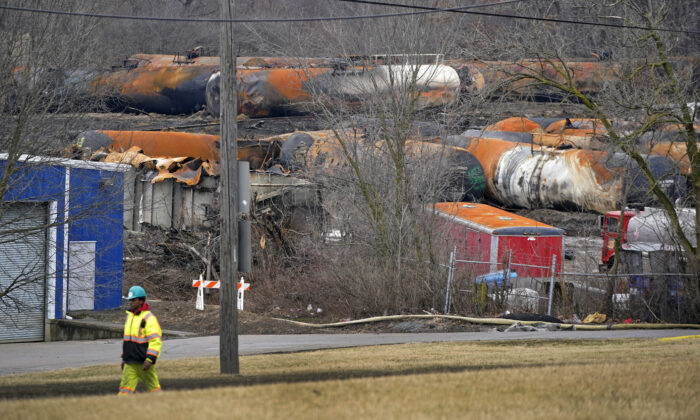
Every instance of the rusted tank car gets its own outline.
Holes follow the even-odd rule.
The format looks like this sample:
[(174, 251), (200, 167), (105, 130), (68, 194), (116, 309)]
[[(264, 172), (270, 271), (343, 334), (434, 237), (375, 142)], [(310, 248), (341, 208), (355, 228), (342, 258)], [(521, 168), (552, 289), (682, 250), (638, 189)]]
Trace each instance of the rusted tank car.
[(219, 68), (217, 64), (201, 65), (144, 66), (131, 68), (126, 68), (99, 75), (93, 80), (93, 92), (108, 97), (107, 106), (113, 110), (122, 110), (131, 108), (146, 112), (151, 112), (167, 114), (187, 114), (201, 110), (206, 104), (205, 92), (207, 83), (212, 73)]
[(413, 92), (417, 97), (414, 106), (417, 110), (448, 105), (455, 103), (458, 97), (460, 82), (458, 74), (451, 67), (440, 64), (430, 64), (410, 65), (392, 64), (349, 68), (331, 73), (327, 73), (310, 83), (310, 87), (321, 94), (322, 98), (330, 100), (339, 99), (346, 104), (358, 105), (371, 97), (385, 97), (390, 95), (395, 91)]
[(93, 152), (101, 149), (110, 151), (123, 152), (135, 146), (139, 147), (145, 154), (151, 157), (189, 157), (212, 161), (218, 161), (220, 157), (220, 151), (219, 136), (213, 135), (178, 132), (136, 131), (98, 130), (82, 132), (77, 138), (76, 144)]
[[(478, 160), (469, 152), (461, 148), (431, 143), (408, 141), (405, 149), (407, 165), (425, 162), (435, 165), (434, 174), (438, 174), (440, 180), (436, 183), (441, 190), (441, 199), (460, 200), (464, 199), (475, 200), (482, 199), (486, 189), (484, 172)], [(290, 171), (300, 170), (312, 176), (316, 173), (326, 173), (348, 165), (333, 131), (323, 131), (291, 133), (271, 138), (282, 143), (280, 150), (280, 163)], [(361, 133), (348, 131), (338, 134), (347, 136), (348, 142), (366, 142)], [(366, 144), (358, 149), (363, 153), (374, 153), (381, 150), (381, 144)]]
[(581, 149), (600, 150), (610, 146), (605, 137), (582, 135), (584, 136), (572, 135), (535, 132), (536, 133), (503, 131), (481, 130), (476, 130), (472, 129), (461, 134), (470, 137), (497, 139), (511, 142), (528, 144), (559, 149), (576, 148)]
[[(459, 88), (459, 77), (451, 67), (436, 65), (402, 66), (377, 65), (379, 66), (353, 67), (340, 69), (328, 67), (262, 69), (238, 69), (238, 84), (239, 113), (254, 117), (303, 114), (312, 109), (312, 100), (318, 101), (329, 107), (356, 109), (369, 97), (387, 95), (394, 89), (405, 89), (415, 73), (416, 83), (415, 90), (417, 97), (415, 108), (420, 109), (442, 106), (454, 103), (457, 99)], [(215, 73), (210, 77), (206, 88), (207, 108), (213, 115), (218, 116), (220, 111), (220, 73)]]
[[(497, 139), (512, 142), (530, 144), (555, 148), (575, 148), (595, 150), (609, 150), (613, 145), (607, 136), (607, 131), (600, 120), (584, 118), (575, 119), (563, 118), (534, 118), (512, 117), (497, 122), (486, 127), (482, 130), (471, 129), (464, 132), (462, 136)], [(688, 174), (690, 170), (690, 162), (687, 154), (685, 141), (679, 130), (684, 128), (674, 124), (667, 124), (655, 130), (645, 132), (638, 140), (638, 150), (642, 153), (666, 157), (676, 164), (684, 174)], [(632, 127), (617, 127), (622, 131), (633, 129)], [(700, 126), (695, 125), (696, 132), (700, 132)]]
[[(534, 86), (530, 80), (513, 80), (517, 75), (540, 72), (549, 77), (561, 82), (566, 82), (554, 66), (544, 60), (526, 59), (515, 62), (454, 59), (445, 61), (445, 64), (455, 68), (462, 78), (472, 82), (464, 87), (465, 92), (482, 92), (501, 95), (506, 93), (538, 99), (549, 99), (561, 94), (556, 92), (545, 86)], [(585, 94), (597, 94), (603, 91), (605, 83), (614, 80), (618, 66), (609, 62), (591, 61), (574, 61), (568, 60), (564, 63), (573, 73), (573, 78), (579, 91)]]
[[(133, 108), (141, 111), (168, 114), (185, 114), (202, 110), (206, 106), (213, 115), (219, 116), (219, 66), (216, 60), (208, 60), (201, 63), (172, 64), (170, 56), (157, 56), (152, 59), (138, 59), (132, 68), (124, 68), (97, 76), (93, 83), (93, 91), (107, 96), (109, 109), (118, 110)], [(239, 68), (237, 72), (238, 84), (239, 113), (254, 117), (260, 117), (303, 112), (311, 97), (310, 89), (304, 89), (303, 84), (310, 78), (331, 71), (331, 68), (310, 68), (306, 69), (284, 68)]]
[[(556, 61), (552, 63), (544, 60), (530, 59), (525, 59), (515, 62), (453, 59), (444, 61), (456, 70), (463, 82), (463, 91), (467, 93), (477, 92), (495, 95), (511, 94), (534, 99), (546, 99), (559, 98), (562, 93), (542, 85), (535, 85), (529, 79), (514, 80), (518, 76), (524, 74), (541, 74), (558, 82), (565, 83), (567, 82), (559, 71), (563, 69), (562, 64)], [(575, 59), (564, 59), (563, 63), (571, 72), (571, 76), (579, 92), (593, 96), (603, 93), (607, 88), (606, 86), (618, 80), (621, 68), (619, 64), (612, 61), (584, 60)], [(695, 84), (693, 87), (697, 88), (697, 77), (700, 60), (696, 57), (675, 57), (670, 60), (673, 67), (683, 80), (688, 80)]]
[[(533, 59), (526, 59), (516, 62), (452, 59), (441, 62), (456, 71), (462, 85), (461, 89), (466, 92), (481, 92), (488, 88), (492, 91), (502, 90), (509, 79), (529, 69), (541, 71), (552, 77), (560, 77), (550, 63)], [(387, 64), (387, 58), (380, 56), (351, 56), (344, 57), (237, 57), (237, 67), (243, 69), (298, 68), (349, 68), (356, 67), (358, 63)], [(613, 80), (612, 70), (616, 68), (612, 63), (590, 60), (565, 60), (566, 65), (572, 69), (579, 88), (584, 93), (597, 93), (601, 91), (603, 83)], [(215, 56), (210, 57), (184, 54), (175, 55), (157, 54), (134, 54), (125, 61), (125, 66), (151, 69), (172, 66), (220, 66), (220, 58)], [(531, 91), (524, 80), (508, 86), (519, 94), (525, 94)], [(677, 64), (685, 68), (684, 60), (680, 59)]]
[[(480, 162), (485, 171), (488, 196), (504, 205), (527, 208), (550, 208), (591, 210), (603, 213), (611, 208), (617, 208), (624, 198), (630, 204), (644, 204), (652, 201), (648, 194), (650, 186), (638, 167), (628, 156), (620, 153), (573, 149), (560, 151), (538, 146), (493, 139), (450, 136), (445, 142), (463, 147), (474, 155)], [(684, 181), (673, 162), (662, 156), (647, 156), (647, 163), (654, 176), (662, 182), (672, 197), (678, 197), (684, 192)]]
[[(118, 153), (125, 152), (136, 146), (147, 156), (155, 158), (172, 158), (185, 157), (218, 164), (220, 160), (220, 136), (194, 133), (178, 132), (126, 131), (97, 130), (83, 132), (77, 137), (76, 144), (91, 154), (99, 150)], [(238, 161), (249, 161), (251, 170), (265, 169), (280, 156), (278, 144), (272, 141), (266, 141), (238, 140)], [(218, 174), (218, 168), (213, 168), (214, 172)]]
[[(312, 98), (312, 93), (309, 89), (305, 89), (304, 83), (324, 73), (331, 71), (330, 68), (296, 69), (292, 68), (278, 68), (276, 69), (238, 69), (237, 73), (238, 85), (238, 113), (253, 117), (264, 117), (302, 114), (308, 111)], [(218, 117), (220, 113), (220, 72), (215, 72), (209, 79), (206, 86), (206, 105), (209, 113)]]
[(443, 180), (437, 184), (442, 190), (440, 195), (443, 200), (457, 201), (466, 200), (476, 201), (483, 199), (486, 192), (486, 182), (484, 170), (477, 158), (471, 153), (462, 148), (418, 141), (411, 141), (407, 143), (407, 152), (416, 162), (429, 161), (438, 157), (436, 172), (442, 174)]
[(589, 118), (535, 118), (511, 117), (499, 121), (486, 127), (485, 130), (492, 131), (499, 131), (529, 133), (539, 133), (556, 134), (578, 136), (598, 136), (605, 135), (607, 132), (601, 120)]
[(688, 175), (691, 171), (691, 163), (687, 152), (687, 148), (686, 144), (679, 141), (669, 142), (668, 140), (656, 143), (645, 144), (644, 151), (654, 155), (663, 156), (668, 158), (678, 165), (683, 174)]
[[(656, 130), (644, 133), (639, 140), (639, 149), (643, 152), (667, 157), (677, 164), (686, 175), (692, 171), (690, 159), (688, 155), (686, 140), (686, 133), (682, 132), (686, 129), (676, 124), (668, 124)], [(696, 142), (700, 134), (700, 125), (694, 123), (694, 128), (696, 135)]]
[(576, 148), (598, 150), (606, 148), (609, 144), (606, 137), (607, 132), (599, 120), (591, 119), (565, 119), (551, 118), (531, 119), (519, 117), (512, 117), (497, 122), (486, 127), (482, 130), (468, 130), (461, 135), (469, 137), (491, 138), (514, 142), (531, 144), (555, 148)]

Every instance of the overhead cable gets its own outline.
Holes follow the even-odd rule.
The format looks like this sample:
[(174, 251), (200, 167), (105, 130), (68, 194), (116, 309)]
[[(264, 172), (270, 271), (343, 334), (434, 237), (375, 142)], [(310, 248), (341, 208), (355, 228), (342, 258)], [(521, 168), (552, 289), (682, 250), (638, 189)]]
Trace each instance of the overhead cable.
[[(424, 6), (420, 6), (365, 0), (335, 0), (342, 2), (382, 6), (406, 8), (428, 11), (429, 10), (442, 12), (457, 13), (514, 19), (571, 24), (617, 28), (624, 29), (635, 29), (640, 30), (691, 34), (698, 35), (700, 31), (695, 31), (679, 29), (659, 28), (655, 28), (599, 22), (581, 21), (567, 19), (545, 18), (507, 14), (483, 12), (453, 8), (449, 9), (443, 9)], [(490, 6), (498, 5), (491, 2)]]
[(68, 11), (62, 10), (30, 8), (14, 6), (0, 5), (0, 10), (5, 10), (41, 14), (72, 16), (103, 19), (126, 20), (149, 21), (181, 22), (200, 23), (284, 23), (307, 22), (341, 21), (397, 17), (441, 13), (455, 11), (461, 11), (471, 9), (517, 3), (526, 0), (505, 0), (499, 2), (465, 6), (461, 6), (450, 8), (431, 8), (427, 10), (408, 12), (364, 15), (339, 16), (288, 18), (232, 19), (208, 18), (169, 17), (159, 16), (141, 16), (108, 14)]
[(386, 18), (443, 13), (458, 13), (514, 19), (558, 23), (650, 31), (654, 31), (700, 35), (700, 31), (664, 28), (656, 28), (608, 23), (570, 20), (569, 19), (546, 18), (509, 14), (482, 12), (474, 11), (470, 9), (503, 5), (521, 2), (527, 0), (507, 0), (499, 2), (449, 8), (437, 8), (363, 0), (336, 0), (342, 2), (417, 9), (413, 12), (391, 13), (363, 15), (289, 18), (235, 19), (177, 17), (123, 15), (93, 13), (48, 9), (42, 9), (0, 5), (0, 10), (41, 14), (70, 16), (102, 19), (199, 23), (286, 23), (309, 22), (340, 21)]

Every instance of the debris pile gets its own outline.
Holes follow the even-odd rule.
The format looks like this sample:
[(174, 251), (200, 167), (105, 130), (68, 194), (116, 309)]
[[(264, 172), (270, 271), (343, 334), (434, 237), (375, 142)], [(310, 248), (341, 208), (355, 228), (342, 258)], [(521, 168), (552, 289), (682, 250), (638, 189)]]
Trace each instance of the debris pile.
[[(532, 209), (541, 208), (593, 211), (603, 213), (623, 202), (638, 205), (650, 205), (650, 185), (638, 163), (624, 153), (608, 151), (607, 131), (597, 119), (528, 119), (514, 116), (490, 125), (481, 130), (471, 129), (459, 135), (445, 135), (444, 130), (426, 130), (418, 126), (411, 130), (411, 139), (405, 143), (405, 153), (410, 162), (427, 162), (434, 167), (436, 176), (441, 177), (445, 191), (441, 195), (442, 201), (478, 201), (485, 197), (504, 206)], [(185, 132), (119, 131), (98, 130), (81, 133), (76, 143), (90, 159), (126, 163), (141, 169), (158, 171), (158, 175), (152, 178), (153, 183), (173, 178), (188, 185), (197, 185), (202, 175), (215, 176), (219, 174), (220, 136)], [(371, 122), (351, 121), (352, 129), (291, 132), (255, 140), (238, 140), (238, 160), (249, 162), (251, 170), (281, 174), (293, 173), (310, 180), (317, 179), (349, 166), (343, 147), (351, 144), (357, 153), (369, 155), (382, 151), (384, 145), (373, 140)], [(644, 158), (647, 168), (674, 200), (685, 195), (686, 156), (675, 157), (670, 151), (683, 154), (682, 144), (668, 142), (669, 148), (663, 149), (663, 143), (650, 143), (649, 152)], [(673, 131), (664, 128), (661, 133), (672, 135)]]

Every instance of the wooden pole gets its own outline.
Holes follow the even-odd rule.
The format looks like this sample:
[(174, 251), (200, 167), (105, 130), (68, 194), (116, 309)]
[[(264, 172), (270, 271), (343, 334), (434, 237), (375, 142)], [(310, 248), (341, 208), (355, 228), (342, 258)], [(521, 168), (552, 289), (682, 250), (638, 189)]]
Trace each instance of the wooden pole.
[[(221, 267), (220, 308), (220, 373), (225, 374), (239, 374), (236, 290), (238, 263), (237, 256), (238, 252), (237, 197), (238, 182), (237, 159), (237, 99), (235, 54), (232, 22), (223, 22), (220, 29), (221, 80), (220, 108), (221, 136), (221, 184), (222, 198), (220, 203), (221, 217), (220, 261)], [(223, 21), (232, 19), (235, 0), (220, 0), (220, 13)]]

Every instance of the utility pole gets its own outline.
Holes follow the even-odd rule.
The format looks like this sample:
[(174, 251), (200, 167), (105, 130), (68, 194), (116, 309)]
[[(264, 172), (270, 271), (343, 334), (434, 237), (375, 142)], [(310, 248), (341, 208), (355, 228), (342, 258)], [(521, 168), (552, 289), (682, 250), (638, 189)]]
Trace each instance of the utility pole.
[(222, 198), (220, 204), (221, 216), (220, 264), (221, 268), (220, 303), (220, 373), (225, 374), (239, 374), (238, 341), (237, 291), (238, 255), (238, 231), (237, 208), (238, 181), (237, 158), (237, 99), (236, 56), (234, 47), (232, 18), (235, 0), (220, 0), (220, 14), (223, 21), (220, 27), (221, 84), (220, 101), (221, 144), (221, 184)]

